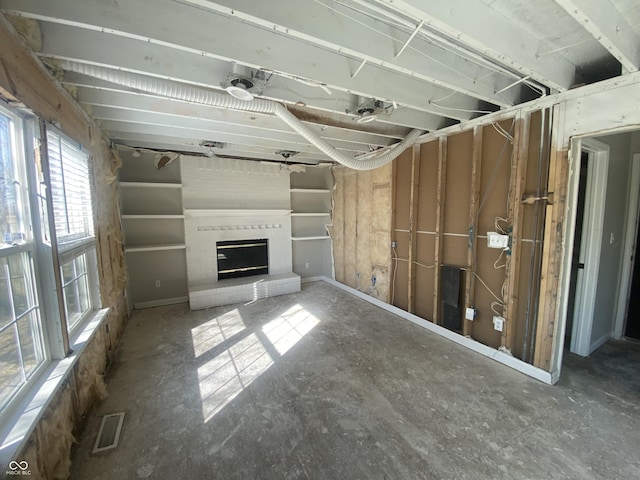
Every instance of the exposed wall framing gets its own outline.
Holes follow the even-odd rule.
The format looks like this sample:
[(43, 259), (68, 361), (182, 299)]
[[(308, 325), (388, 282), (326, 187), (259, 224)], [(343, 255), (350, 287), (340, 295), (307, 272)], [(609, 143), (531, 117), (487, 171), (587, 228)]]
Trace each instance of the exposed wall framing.
[[(383, 184), (392, 186), (392, 206), (387, 224), (389, 235), (377, 231), (377, 238), (388, 239), (387, 255), (377, 251), (376, 262), (389, 259), (390, 289), (388, 298), (378, 297), (421, 317), (442, 325), (440, 306), (441, 265), (454, 265), (464, 271), (460, 307), (475, 307), (478, 316), (472, 321), (462, 320), (459, 332), (494, 348), (502, 347), (522, 359), (529, 355), (524, 347), (533, 340), (539, 278), (530, 264), (538, 265), (543, 223), (540, 205), (546, 195), (546, 173), (548, 166), (548, 122), (537, 112), (516, 112), (515, 116), (432, 140), (406, 152), (389, 167), (365, 174), (338, 168), (334, 196), (334, 227), (342, 226), (341, 233), (333, 235), (337, 280), (370, 294), (371, 287), (361, 275), (374, 262), (361, 226), (374, 220), (364, 202), (372, 193), (370, 176), (387, 177)], [(512, 242), (508, 251), (487, 248), (487, 232), (502, 231), (510, 236)], [(495, 331), (493, 324), (494, 314), (506, 318), (504, 332)], [(383, 212), (385, 218), (388, 211), (375, 208), (376, 216)], [(398, 242), (395, 250), (390, 242)]]

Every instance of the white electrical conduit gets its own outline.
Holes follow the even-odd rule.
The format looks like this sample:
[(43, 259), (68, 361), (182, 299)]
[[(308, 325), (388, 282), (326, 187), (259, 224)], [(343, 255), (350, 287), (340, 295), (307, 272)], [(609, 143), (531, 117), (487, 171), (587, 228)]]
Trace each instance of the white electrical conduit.
[(258, 99), (247, 101), (237, 99), (229, 95), (216, 93), (205, 88), (180, 84), (175, 82), (71, 61), (63, 61), (61, 67), (67, 70), (86, 75), (147, 93), (189, 102), (223, 108), (269, 114), (274, 114), (284, 121), (288, 126), (299, 134), (331, 159), (349, 168), (357, 170), (371, 170), (384, 165), (395, 159), (407, 148), (412, 145), (423, 132), (419, 130), (413, 130), (400, 142), (389, 147), (357, 157), (350, 157), (342, 153), (320, 137), (292, 114), (281, 104), (270, 100)]

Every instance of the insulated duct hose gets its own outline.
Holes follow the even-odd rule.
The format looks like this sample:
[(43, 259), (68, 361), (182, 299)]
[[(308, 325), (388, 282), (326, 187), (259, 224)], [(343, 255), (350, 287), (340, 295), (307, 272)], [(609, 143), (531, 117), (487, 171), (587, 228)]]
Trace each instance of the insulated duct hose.
[(183, 101), (222, 108), (268, 114), (274, 114), (284, 121), (288, 126), (299, 134), (331, 159), (349, 168), (357, 170), (371, 170), (384, 165), (395, 159), (407, 148), (412, 145), (423, 132), (419, 130), (413, 130), (400, 142), (382, 150), (352, 158), (342, 153), (320, 137), (291, 113), (282, 104), (270, 100), (256, 99), (249, 101), (240, 100), (230, 95), (216, 93), (205, 88), (180, 84), (175, 82), (71, 61), (64, 61), (61, 66), (65, 69), (147, 93)]

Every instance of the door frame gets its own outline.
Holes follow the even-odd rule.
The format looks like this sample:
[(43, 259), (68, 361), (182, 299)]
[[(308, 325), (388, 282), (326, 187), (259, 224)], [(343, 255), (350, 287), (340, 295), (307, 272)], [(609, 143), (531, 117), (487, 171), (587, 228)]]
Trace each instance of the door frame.
[(636, 243), (638, 226), (640, 205), (640, 153), (634, 153), (631, 157), (631, 168), (629, 198), (628, 208), (625, 229), (625, 238), (623, 250), (623, 263), (621, 273), (613, 336), (616, 340), (623, 337), (625, 328), (632, 283), (634, 258), (637, 253), (637, 247)]
[[(577, 192), (579, 187), (580, 167), (580, 156), (584, 150), (589, 154), (587, 181), (585, 196), (585, 206), (580, 257), (580, 261), (585, 265), (583, 270), (578, 273), (578, 280), (576, 284), (576, 295), (570, 352), (586, 357), (592, 352), (591, 337), (592, 331), (600, 262), (600, 255), (602, 244), (602, 233), (606, 203), (606, 199), (609, 159), (609, 146), (591, 138), (577, 138), (572, 148), (573, 161), (576, 166), (572, 181)], [(573, 221), (573, 230), (575, 230), (577, 195), (571, 205)], [(570, 247), (570, 259), (573, 254), (573, 243)]]

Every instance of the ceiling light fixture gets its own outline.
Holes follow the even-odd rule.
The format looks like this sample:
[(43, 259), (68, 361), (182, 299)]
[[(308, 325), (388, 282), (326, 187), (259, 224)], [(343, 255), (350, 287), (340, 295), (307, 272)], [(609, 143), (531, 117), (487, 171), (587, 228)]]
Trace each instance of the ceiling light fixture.
[(360, 113), (361, 117), (357, 119), (357, 123), (362, 124), (370, 123), (376, 120), (377, 118), (377, 114), (375, 114), (373, 109), (362, 109), (364, 110)]
[[(347, 113), (357, 114), (356, 122), (359, 124), (365, 124), (373, 122), (378, 119), (379, 115), (386, 113), (386, 107), (383, 101), (378, 100), (374, 98), (361, 98), (361, 103), (352, 111), (347, 110)], [(388, 108), (392, 108), (390, 104)]]
[(237, 78), (232, 80), (231, 80), (230, 84), (225, 89), (230, 95), (238, 99), (245, 101), (251, 101), (254, 99), (254, 95), (248, 90), (253, 87), (253, 83), (249, 80), (244, 78)]

